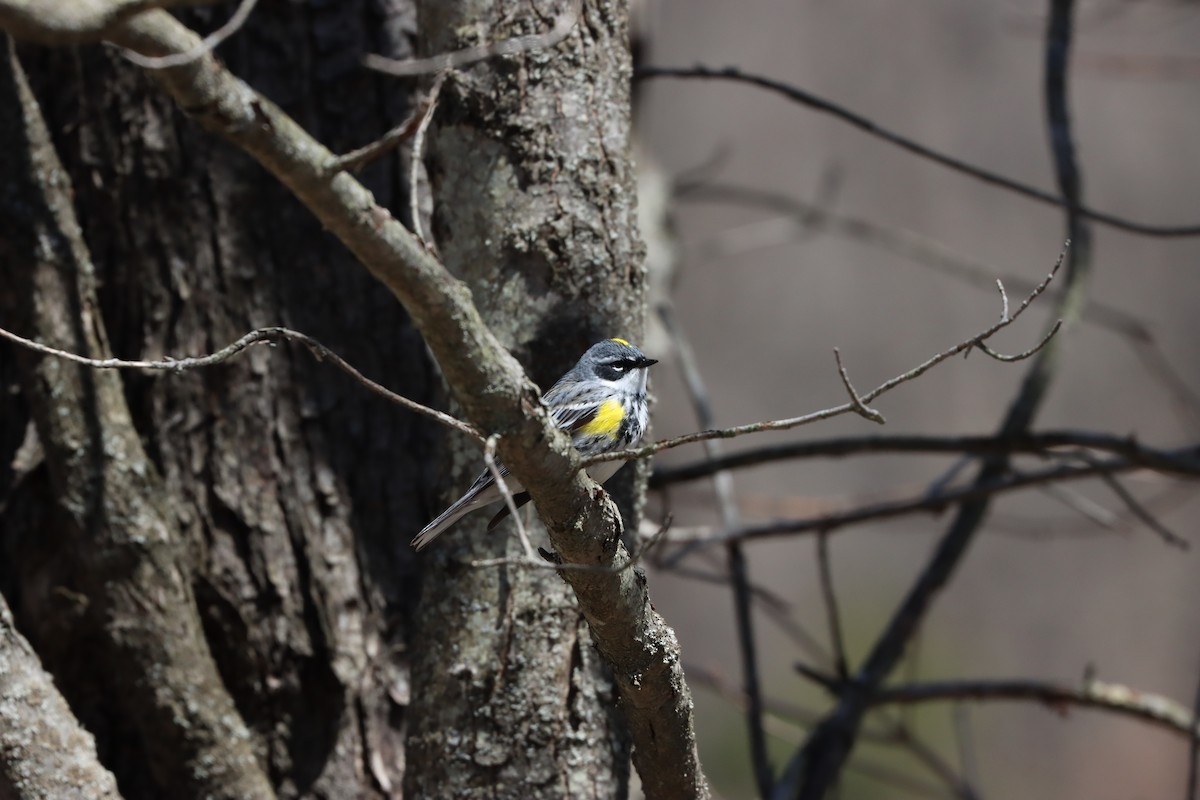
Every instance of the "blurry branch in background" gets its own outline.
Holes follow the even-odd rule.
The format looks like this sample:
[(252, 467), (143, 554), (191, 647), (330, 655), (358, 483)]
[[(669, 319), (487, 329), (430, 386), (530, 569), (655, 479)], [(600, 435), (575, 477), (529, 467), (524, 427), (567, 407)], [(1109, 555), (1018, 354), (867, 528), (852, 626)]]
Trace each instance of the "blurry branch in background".
[[(901, 723), (890, 723), (886, 727), (864, 728), (861, 739), (873, 745), (901, 750), (940, 782), (941, 786), (923, 781), (889, 764), (864, 758), (857, 759), (847, 770), (883, 783), (892, 788), (914, 794), (920, 798), (947, 797), (974, 800), (978, 797), (966, 779), (958, 776), (912, 728)], [(818, 712), (775, 698), (768, 698), (764, 700), (764, 727), (770, 735), (795, 747), (805, 731), (813, 727), (820, 719)], [(744, 713), (748, 707), (746, 694), (722, 675), (720, 671), (694, 663), (687, 663), (684, 668), (693, 684), (706, 689)]]
[(1010, 435), (973, 436), (876, 435), (860, 437), (845, 437), (768, 445), (679, 465), (656, 467), (650, 479), (650, 488), (655, 489), (707, 477), (714, 471), (744, 468), (785, 460), (877, 454), (917, 453), (931, 455), (968, 455), (1027, 454), (1045, 457), (1066, 454), (1063, 448), (1107, 453), (1122, 457), (1131, 467), (1141, 467), (1184, 477), (1200, 477), (1200, 442), (1183, 448), (1163, 449), (1143, 445), (1134, 437), (1087, 431), (1041, 431)]
[[(687, 539), (677, 538), (671, 541), (686, 545), (684, 555), (699, 547), (723, 544), (732, 539), (743, 541), (803, 534), (824, 534), (853, 525), (884, 520), (917, 513), (940, 514), (948, 507), (987, 500), (996, 495), (1037, 486), (1108, 475), (1140, 468), (1118, 457), (1082, 465), (1059, 465), (1031, 472), (1006, 471), (985, 481), (976, 480), (965, 486), (941, 488), (936, 494), (923, 493), (915, 497), (857, 505), (847, 510), (810, 517), (748, 524), (739, 529), (707, 535), (694, 535)], [(1188, 542), (1158, 525), (1151, 528), (1163, 537), (1167, 544), (1188, 550)]]
[(877, 706), (909, 704), (936, 701), (1032, 701), (1046, 705), (1064, 717), (1071, 706), (1094, 709), (1139, 719), (1190, 739), (1196, 735), (1199, 724), (1195, 714), (1186, 707), (1169, 698), (1115, 683), (1087, 680), (1077, 687), (1025, 679), (1006, 680), (957, 680), (909, 684), (879, 689), (871, 696), (870, 705)]
[(890, 130), (859, 114), (793, 85), (768, 77), (751, 74), (734, 67), (716, 68), (699, 65), (691, 68), (659, 67), (640, 67), (635, 73), (635, 81), (664, 78), (730, 81), (751, 85), (774, 92), (811, 109), (828, 114), (866, 133), (896, 146), (910, 153), (942, 165), (988, 184), (999, 187), (1035, 201), (1065, 209), (1095, 222), (1136, 234), (1158, 237), (1183, 237), (1200, 236), (1200, 225), (1164, 226), (1145, 224), (1112, 214), (1088, 208), (1066, 194), (1059, 196), (974, 165), (958, 158), (947, 155)]
[(367, 54), (363, 59), (363, 66), (396, 77), (418, 76), (457, 69), (494, 56), (511, 55), (552, 48), (565, 39), (575, 27), (582, 13), (582, 0), (570, 0), (568, 7), (556, 17), (552, 28), (542, 33), (519, 36), (478, 45), (421, 59), (397, 60), (374, 54)]
[[(768, 797), (773, 787), (773, 772), (769, 761), (763, 723), (763, 706), (752, 610), (752, 594), (747, 562), (739, 541), (731, 539), (725, 544), (728, 575), (733, 597), (738, 646), (747, 703), (746, 716), (753, 771), (760, 797)], [(703, 428), (714, 426), (714, 415), (710, 399), (689, 342), (674, 316), (672, 307), (665, 303), (658, 310), (665, 327), (672, 338), (680, 369), (692, 403), (698, 425)], [(711, 476), (723, 530), (737, 529), (741, 523), (731, 474), (727, 471), (716, 471)], [(720, 454), (720, 442), (711, 440), (702, 443), (706, 457), (711, 459)]]
[(833, 581), (831, 561), (828, 544), (828, 531), (820, 530), (817, 536), (817, 560), (821, 589), (829, 630), (829, 635), (833, 656), (835, 673), (841, 681), (849, 679), (849, 671), (836, 594)]
[[(837, 781), (853, 749), (871, 701), (903, 657), (906, 650), (937, 595), (950, 580), (988, 514), (990, 493), (962, 503), (930, 558), (880, 634), (853, 680), (844, 684), (836, 706), (823, 720), (790, 762), (777, 787), (774, 799), (823, 800)], [(1046, 32), (1044, 94), (1048, 132), (1062, 204), (1066, 211), (1067, 239), (1074, 244), (1067, 255), (1066, 289), (1058, 306), (1059, 316), (1073, 322), (1081, 315), (1091, 263), (1091, 235), (1082, 215), (1081, 179), (1076, 164), (1067, 108), (1067, 68), (1071, 38), (1072, 0), (1051, 0)], [(1035, 357), (1001, 424), (1000, 435), (1012, 435), (1027, 432), (1056, 375), (1062, 339), (1052, 339)], [(1010, 468), (1008, 456), (994, 455), (985, 459), (973, 483), (982, 488), (1003, 480)]]
[[(724, 258), (753, 248), (783, 245), (825, 232), (900, 256), (926, 268), (990, 292), (1000, 271), (929, 236), (831, 210), (823, 200), (806, 201), (775, 191), (748, 186), (707, 181), (707, 167), (677, 181), (674, 198), (682, 202), (713, 203), (768, 210), (781, 216), (749, 223), (722, 232), (699, 244), (699, 255), (709, 258)], [(1125, 339), (1156, 380), (1167, 390), (1192, 429), (1200, 431), (1200, 396), (1191, 388), (1163, 352), (1149, 323), (1115, 305), (1090, 299), (1081, 320), (1113, 332)], [(1030, 292), (1035, 284), (1020, 275), (1003, 274), (1004, 284), (1019, 292)], [(1046, 292), (1048, 298), (1058, 301), (1060, 293), (1053, 287)]]
[(935, 748), (919, 737), (907, 721), (901, 719), (896, 721), (887, 734), (893, 744), (905, 751), (918, 763), (943, 782), (954, 797), (960, 800), (979, 800), (979, 795), (972, 782), (965, 775), (961, 775), (940, 756)]

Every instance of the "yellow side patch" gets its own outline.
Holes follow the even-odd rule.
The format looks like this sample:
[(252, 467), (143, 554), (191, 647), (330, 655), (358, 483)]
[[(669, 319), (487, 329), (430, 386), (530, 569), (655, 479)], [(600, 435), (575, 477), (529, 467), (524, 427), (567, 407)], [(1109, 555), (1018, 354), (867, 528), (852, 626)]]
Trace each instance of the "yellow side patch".
[(631, 346), (629, 342), (625, 339), (619, 338), (614, 337), (609, 340), (627, 346)]
[(604, 435), (614, 439), (617, 435), (625, 414), (624, 407), (621, 402), (610, 399), (601, 404), (595, 417), (580, 429), (581, 434), (592, 436)]

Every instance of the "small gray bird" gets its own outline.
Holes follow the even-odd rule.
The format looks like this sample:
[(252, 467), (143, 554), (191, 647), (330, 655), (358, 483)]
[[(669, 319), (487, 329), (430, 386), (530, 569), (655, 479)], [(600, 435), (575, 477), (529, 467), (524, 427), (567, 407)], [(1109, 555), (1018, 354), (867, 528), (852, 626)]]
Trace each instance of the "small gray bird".
[[(614, 338), (599, 342), (587, 350), (577, 363), (541, 397), (557, 427), (570, 433), (574, 446), (584, 457), (628, 448), (640, 443), (648, 424), (647, 381), (649, 367), (658, 362), (624, 339)], [(417, 534), (410, 544), (418, 550), (422, 549), (469, 512), (503, 500), (503, 496), (490, 471), (485, 469), (463, 496), (446, 509)], [(587, 472), (597, 483), (605, 483), (624, 463), (619, 460), (595, 464)], [(522, 486), (502, 465), (497, 465), (519, 507), (529, 500)], [(489, 529), (503, 519), (506, 508), (489, 524)]]

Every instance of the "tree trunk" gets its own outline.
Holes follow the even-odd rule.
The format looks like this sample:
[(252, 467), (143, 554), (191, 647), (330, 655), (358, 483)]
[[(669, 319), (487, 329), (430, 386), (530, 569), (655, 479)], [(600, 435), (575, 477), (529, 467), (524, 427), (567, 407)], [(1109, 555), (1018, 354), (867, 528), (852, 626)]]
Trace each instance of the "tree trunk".
[[(479, 519), (463, 525), (418, 563), (406, 542), (431, 514), (438, 463), (456, 463), (459, 479), (479, 468), (478, 448), (444, 442), (431, 423), (383, 402), (298, 348), (258, 348), (213, 369), (173, 373), (98, 372), (3, 344), (0, 353), (0, 585), (20, 629), (57, 682), (126, 796), (323, 797), (399, 796), (402, 779), (410, 796), (617, 797), (627, 794), (628, 747), (610, 679), (593, 650), (573, 595), (553, 572), (465, 565), (472, 555), (518, 553), (508, 533), (484, 537)], [(5, 178), (22, 171), (31, 186), (10, 182), (0, 240), (0, 301), (6, 325), (50, 345), (96, 357), (156, 359), (209, 353), (257, 326), (284, 325), (314, 335), (375, 379), (420, 402), (442, 395), (440, 379), (399, 305), (281, 187), (246, 157), (205, 135), (112, 48), (19, 51), (50, 132), (32, 144), (7, 116)], [(598, 338), (642, 335), (644, 278), (628, 149), (629, 59), (624, 4), (602, 2), (586, 8), (571, 36), (555, 50), (493, 60), (449, 79), (429, 142), (435, 232), (450, 265), (472, 286), (489, 321), (545, 387)], [(364, 51), (406, 57), (415, 31), (414, 10), (402, 0), (359, 0), (332, 5), (263, 5), (220, 56), (336, 152), (358, 147), (399, 122), (410, 109), (409, 84), (373, 78), (358, 67)], [(432, 2), (421, 19), (428, 52), (550, 27), (527, 7), (507, 0), (494, 6)], [(408, 216), (407, 156), (402, 154), (368, 164), (361, 176), (380, 204)], [(641, 476), (631, 466), (609, 484), (634, 527)], [(184, 15), (197, 28), (214, 28), (229, 10), (200, 9)], [(23, 652), (16, 632), (0, 644), (0, 658)], [(5, 751), (5, 766), (29, 766)]]
[[(106, 591), (123, 592), (148, 562), (173, 587), (166, 616), (196, 625), (195, 638), (178, 629), (158, 644), (169, 649), (187, 641), (196, 645), (193, 661), (211, 659), (220, 688), (233, 699), (228, 724), (246, 731), (253, 764), (282, 797), (396, 796), (403, 773), (403, 737), (408, 689), (407, 643), (416, 589), (407, 539), (428, 516), (435, 439), (430, 422), (383, 402), (299, 348), (255, 349), (219, 368), (175, 374), (94, 373), (81, 379), (113, 387), (103, 395), (127, 410), (131, 446), (144, 450), (145, 481), (136, 484), (130, 500), (157, 509), (177, 546), (156, 562), (129, 540), (115, 570), (107, 544), (130, 532), (111, 518), (74, 514), (70, 499), (98, 475), (88, 463), (73, 465), (69, 436), (57, 447), (48, 439), (54, 414), (70, 415), (83, 430), (108, 431), (115, 418), (99, 403), (69, 408), (52, 392), (0, 396), (0, 584), (25, 632), (82, 720), (98, 736), (100, 753), (128, 798), (202, 794), (202, 785), (165, 766), (177, 744), (137, 714), (187, 677), (137, 671), (109, 647), (123, 620), (139, 622), (134, 605), (114, 607)], [(148, 359), (210, 352), (258, 326), (285, 325), (314, 335), (370, 376), (416, 400), (430, 400), (437, 386), (423, 346), (398, 304), (275, 182), (247, 157), (203, 134), (165, 95), (112, 49), (89, 45), (78, 50), (21, 50), (74, 191), (74, 204), (94, 266), (99, 321), (116, 356)], [(231, 67), (338, 151), (363, 145), (400, 121), (409, 110), (406, 86), (373, 78), (358, 65), (365, 50), (405, 57), (414, 20), (411, 5), (383, 0), (324, 4), (263, 4), (221, 54)], [(404, 215), (407, 171), (393, 156), (366, 167), (361, 175), (379, 200)], [(37, 404), (44, 463), (24, 471), (11, 467)], [(10, 252), (0, 289), (13, 307), (37, 300), (19, 295), (15, 278), (32, 263), (31, 252)], [(3, 345), (0, 371), (6, 388), (52, 360), (21, 357), (35, 367), (17, 369), (14, 348)], [(229, 8), (197, 10), (186, 19), (202, 28), (223, 23)], [(98, 508), (113, 500), (113, 484), (94, 484)], [(115, 471), (140, 462), (99, 449)]]
[[(645, 310), (642, 246), (636, 230), (634, 178), (629, 151), (630, 61), (625, 3), (588, 2), (574, 31), (556, 48), (497, 58), (448, 76), (429, 136), (427, 157), (433, 194), (433, 236), (448, 267), (470, 286), (482, 315), (543, 389), (549, 387), (594, 341), (615, 336), (640, 340)], [(413, 656), (413, 701), (406, 788), (416, 797), (624, 797), (627, 791), (628, 750), (611, 678), (598, 660), (572, 592), (555, 573), (512, 566), (473, 567), (470, 560), (524, 555), (509, 521), (491, 535), (485, 532), (489, 513), (466, 518), (432, 547), (424, 569)], [(569, 2), (536, 9), (516, 0), (428, 0), (419, 7), (419, 36), (431, 54), (548, 30)], [(461, 441), (451, 444), (452, 501), (482, 466), (477, 444)], [(643, 481), (629, 466), (609, 483), (631, 528)]]

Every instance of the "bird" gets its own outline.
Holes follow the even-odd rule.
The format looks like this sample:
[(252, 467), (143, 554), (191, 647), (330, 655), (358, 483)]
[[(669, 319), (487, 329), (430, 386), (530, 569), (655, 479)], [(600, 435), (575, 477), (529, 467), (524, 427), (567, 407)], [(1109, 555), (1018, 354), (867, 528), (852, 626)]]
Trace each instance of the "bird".
[[(636, 346), (622, 338), (611, 338), (592, 345), (580, 358), (541, 398), (558, 428), (570, 433), (574, 447), (585, 457), (629, 448), (640, 442), (648, 427), (649, 415), (647, 396), (648, 368), (659, 362), (648, 357)], [(463, 495), (424, 527), (412, 540), (411, 546), (420, 551), (470, 512), (503, 500), (503, 495), (490, 470), (485, 469)], [(496, 465), (519, 507), (530, 499), (520, 482), (500, 463)], [(624, 464), (621, 460), (597, 463), (588, 469), (589, 476), (602, 484)], [(507, 506), (489, 523), (489, 531), (507, 514)]]

